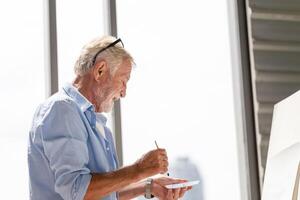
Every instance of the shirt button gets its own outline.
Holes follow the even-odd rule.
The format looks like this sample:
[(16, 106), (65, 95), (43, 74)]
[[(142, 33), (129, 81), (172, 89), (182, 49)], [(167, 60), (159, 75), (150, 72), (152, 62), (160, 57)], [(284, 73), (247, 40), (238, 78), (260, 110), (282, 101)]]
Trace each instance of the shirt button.
[(109, 151), (109, 147), (107, 147), (106, 150)]

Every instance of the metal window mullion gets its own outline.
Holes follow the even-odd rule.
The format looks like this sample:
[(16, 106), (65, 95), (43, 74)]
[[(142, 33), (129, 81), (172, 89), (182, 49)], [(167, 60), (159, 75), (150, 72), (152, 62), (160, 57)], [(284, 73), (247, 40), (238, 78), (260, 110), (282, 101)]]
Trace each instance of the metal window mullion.
[[(116, 148), (119, 160), (120, 165), (122, 166), (123, 164), (123, 155), (122, 138), (122, 134), (121, 113), (121, 104), (120, 100), (119, 100), (115, 102), (112, 116), (113, 118), (114, 132), (115, 136)], [(106, 33), (115, 37), (117, 37), (117, 20), (116, 5), (116, 1), (114, 0), (106, 0), (105, 3), (104, 7), (106, 12), (105, 20), (106, 28)]]
[(58, 72), (57, 51), (57, 40), (56, 19), (56, 0), (44, 0), (44, 33), (45, 55), (45, 67), (46, 93), (46, 97), (48, 97), (58, 91)]
[(255, 128), (254, 109), (252, 87), (250, 62), (248, 36), (246, 9), (245, 0), (233, 0), (235, 1), (228, 0), (230, 30), (232, 53), (233, 80), (235, 99), (235, 108), (237, 127), (237, 136), (240, 177), (241, 193), (241, 199), (250, 200), (260, 200), (260, 195), (259, 172), (258, 165), (257, 148)]

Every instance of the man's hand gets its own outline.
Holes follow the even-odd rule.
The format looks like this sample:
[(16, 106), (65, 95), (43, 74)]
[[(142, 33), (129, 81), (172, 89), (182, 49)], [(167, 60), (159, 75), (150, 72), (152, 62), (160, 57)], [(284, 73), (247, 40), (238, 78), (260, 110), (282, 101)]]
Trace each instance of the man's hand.
[(187, 180), (179, 179), (175, 179), (167, 177), (161, 177), (159, 178), (155, 178), (153, 181), (153, 187), (152, 192), (155, 197), (156, 197), (160, 200), (176, 200), (184, 196), (185, 192), (191, 189), (192, 189), (192, 186), (188, 187), (173, 189), (168, 189), (165, 187), (164, 187), (165, 185), (174, 184), (178, 183), (187, 182)]
[(143, 178), (152, 176), (157, 174), (160, 173), (162, 174), (168, 171), (168, 159), (167, 154), (165, 149), (156, 149), (149, 152), (144, 155), (138, 160), (137, 160), (135, 164), (137, 165), (138, 173), (142, 173), (140, 174), (144, 177)]

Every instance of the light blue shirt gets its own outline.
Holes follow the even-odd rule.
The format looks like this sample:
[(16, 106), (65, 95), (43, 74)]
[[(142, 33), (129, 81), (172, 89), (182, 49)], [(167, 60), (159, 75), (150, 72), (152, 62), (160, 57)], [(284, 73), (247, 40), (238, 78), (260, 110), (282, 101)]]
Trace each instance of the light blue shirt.
[[(118, 169), (118, 160), (111, 132), (106, 125), (106, 119), (101, 113), (96, 113), (93, 105), (83, 96), (79, 92), (76, 88), (69, 84), (52, 96), (39, 106), (34, 116), (30, 133), (28, 147), (28, 159), (30, 187), (30, 200), (83, 200), (91, 179), (91, 173), (102, 173), (112, 171)], [(105, 139), (96, 127), (96, 120), (102, 125), (105, 132)], [(106, 200), (117, 200), (117, 193), (113, 193), (108, 196), (101, 199)]]

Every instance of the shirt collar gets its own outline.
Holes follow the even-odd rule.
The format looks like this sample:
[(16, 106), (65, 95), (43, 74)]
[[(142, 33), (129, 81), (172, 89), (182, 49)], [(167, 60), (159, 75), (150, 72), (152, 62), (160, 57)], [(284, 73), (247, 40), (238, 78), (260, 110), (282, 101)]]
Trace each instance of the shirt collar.
[(96, 111), (95, 115), (96, 113), (96, 118), (98, 122), (103, 123), (101, 124), (106, 125), (107, 119), (102, 113), (97, 113)]
[(84, 112), (89, 109), (95, 110), (93, 104), (89, 101), (79, 92), (77, 88), (76, 88), (71, 84), (69, 83), (65, 85), (64, 84), (63, 89), (66, 93), (69, 96), (77, 103), (82, 111), (83, 112)]

